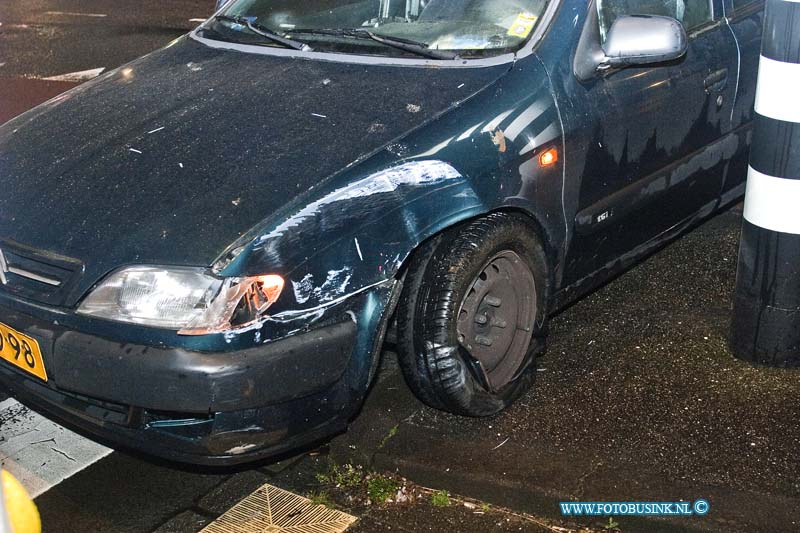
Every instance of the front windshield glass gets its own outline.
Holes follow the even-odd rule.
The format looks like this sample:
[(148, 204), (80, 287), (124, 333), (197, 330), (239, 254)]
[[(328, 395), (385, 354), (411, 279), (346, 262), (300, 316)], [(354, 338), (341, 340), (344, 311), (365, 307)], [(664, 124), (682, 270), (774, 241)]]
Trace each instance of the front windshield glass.
[(516, 50), (527, 41), (540, 21), (550, 0), (240, 0), (231, 0), (218, 18), (203, 25), (203, 36), (208, 38), (273, 46), (282, 45), (259, 34), (253, 28), (259, 28), (307, 44), (317, 51), (399, 56), (424, 55), (424, 50), (451, 51), (462, 57), (497, 55)]

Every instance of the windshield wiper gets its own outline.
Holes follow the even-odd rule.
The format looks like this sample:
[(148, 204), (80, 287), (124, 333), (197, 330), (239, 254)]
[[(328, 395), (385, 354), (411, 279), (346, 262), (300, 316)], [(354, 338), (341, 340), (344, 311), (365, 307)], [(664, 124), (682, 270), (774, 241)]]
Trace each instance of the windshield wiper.
[(252, 32), (268, 39), (273, 42), (280, 44), (288, 48), (300, 51), (309, 52), (314, 51), (311, 47), (305, 43), (297, 41), (276, 33), (264, 26), (253, 22), (247, 18), (242, 16), (216, 15), (214, 18), (215, 21), (223, 21), (241, 25), (246, 27)]
[(233, 39), (229, 36), (224, 34), (216, 29), (206, 26), (202, 26), (198, 29), (203, 33), (204, 36), (213, 35), (215, 40), (221, 40), (225, 42), (236, 43), (240, 43), (240, 41)]
[(427, 43), (415, 41), (407, 39), (388, 36), (374, 33), (366, 29), (361, 28), (345, 29), (322, 29), (304, 28), (302, 29), (294, 29), (286, 33), (289, 34), (301, 34), (324, 35), (351, 37), (361, 39), (370, 39), (390, 47), (399, 49), (419, 55), (434, 59), (449, 60), (461, 59), (459, 55), (453, 52), (430, 49)]

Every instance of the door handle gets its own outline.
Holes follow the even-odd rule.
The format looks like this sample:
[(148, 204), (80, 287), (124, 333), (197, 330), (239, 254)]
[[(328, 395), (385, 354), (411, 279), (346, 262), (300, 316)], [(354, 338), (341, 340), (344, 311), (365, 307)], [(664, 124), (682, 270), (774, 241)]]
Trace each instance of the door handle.
[(704, 81), (704, 86), (706, 94), (711, 94), (714, 92), (721, 92), (727, 87), (729, 70), (725, 68), (713, 72), (706, 77)]

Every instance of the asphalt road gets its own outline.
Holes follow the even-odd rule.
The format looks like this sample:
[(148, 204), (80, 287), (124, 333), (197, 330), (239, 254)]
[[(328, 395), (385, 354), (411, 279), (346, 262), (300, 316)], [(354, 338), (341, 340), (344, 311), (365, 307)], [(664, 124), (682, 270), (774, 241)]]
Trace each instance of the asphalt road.
[(0, 3), (0, 124), (36, 104), (60, 93), (74, 85), (80, 78), (66, 80), (47, 80), (78, 72), (107, 70), (121, 65), (162, 46), (196, 26), (197, 22), (190, 19), (206, 18), (212, 10), (212, 2), (201, 0), (145, 0), (137, 1), (91, 0), (5, 0)]
[(47, 77), (102, 67), (111, 68), (118, 66), (160, 47), (196, 26), (190, 19), (208, 17), (213, 9), (213, 0), (145, 0), (131, 1), (107, 0), (3, 0), (0, 5), (0, 77)]
[[(48, 489), (37, 497), (46, 532), (197, 531), (266, 481), (304, 494), (330, 491), (339, 506), (362, 518), (354, 531), (544, 531), (553, 522), (522, 520), (517, 513), (465, 511), (474, 507), (369, 506), (356, 494), (340, 494), (317, 477), (332, 461), (399, 473), (419, 483), (551, 519), (561, 526), (557, 502), (568, 499), (617, 501), (707, 498), (713, 511), (706, 517), (646, 522), (618, 519), (623, 531), (797, 531), (796, 510), (800, 508), (800, 470), (797, 447), (800, 437), (800, 381), (796, 372), (753, 367), (732, 359), (726, 345), (740, 215), (737, 209), (721, 215), (670, 246), (588, 298), (553, 319), (549, 353), (540, 361), (539, 386), (506, 413), (492, 420), (467, 420), (426, 409), (409, 394), (390, 352), (386, 354), (375, 388), (349, 433), (334, 440), (321, 454), (229, 471), (212, 471), (178, 467), (77, 442), (87, 468), (56, 476), (58, 448), (34, 470)], [(110, 69), (157, 48), (195, 26), (190, 20), (209, 14), (211, 0), (0, 0), (0, 113), (13, 114), (71, 85), (66, 82), (45, 82), (42, 78), (99, 68)], [(34, 423), (37, 431), (59, 431), (12, 406), (0, 390), (0, 449), (11, 427)]]

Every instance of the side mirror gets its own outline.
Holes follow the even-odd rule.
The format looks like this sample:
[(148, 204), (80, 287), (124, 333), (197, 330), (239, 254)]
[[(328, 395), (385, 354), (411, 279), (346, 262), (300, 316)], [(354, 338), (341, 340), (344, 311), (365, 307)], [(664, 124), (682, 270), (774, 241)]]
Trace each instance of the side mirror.
[(599, 67), (615, 67), (648, 64), (670, 61), (677, 59), (685, 55), (688, 44), (687, 35), (681, 23), (672, 18), (659, 16), (632, 15), (620, 17), (614, 22), (608, 33), (606, 41), (602, 47), (606, 57)]
[(596, 10), (591, 8), (574, 57), (573, 69), (577, 78), (582, 81), (588, 81), (596, 76), (598, 72), (606, 69), (657, 63), (675, 60), (685, 55), (688, 45), (688, 37), (681, 23), (670, 17), (643, 15), (622, 16), (617, 18), (609, 30), (605, 42), (602, 46)]

